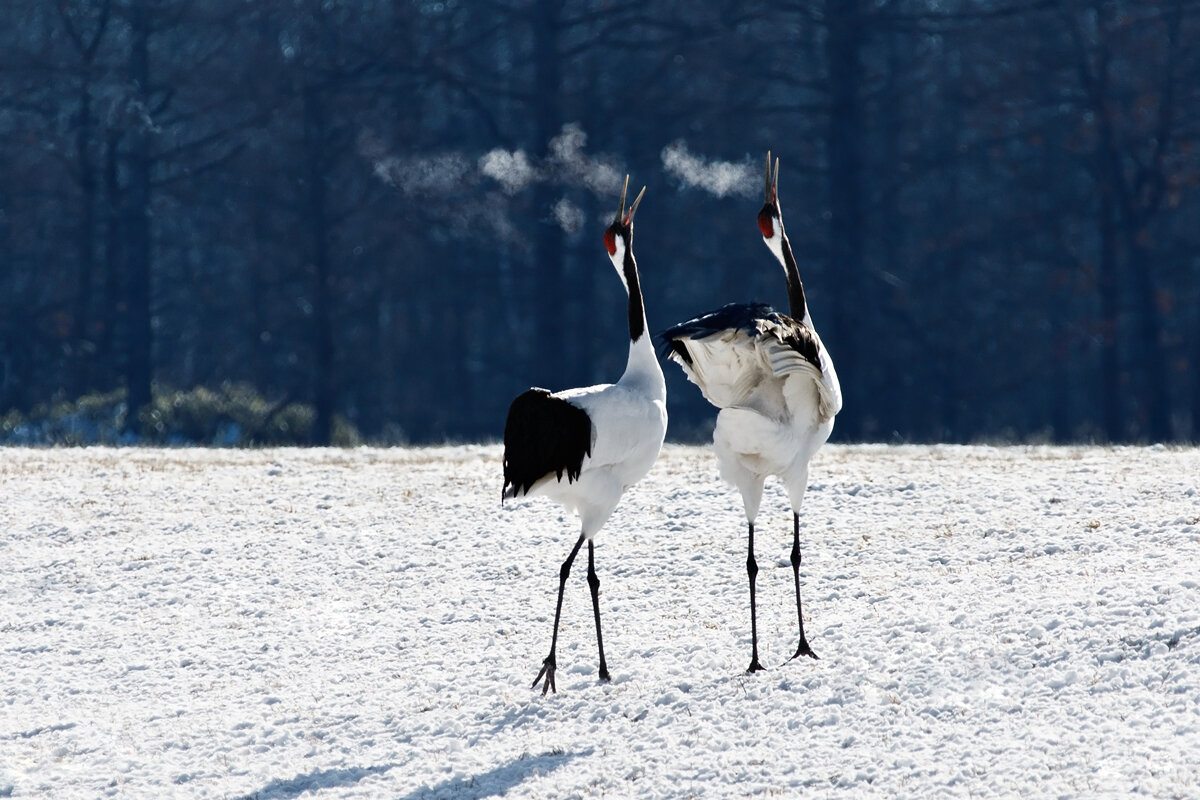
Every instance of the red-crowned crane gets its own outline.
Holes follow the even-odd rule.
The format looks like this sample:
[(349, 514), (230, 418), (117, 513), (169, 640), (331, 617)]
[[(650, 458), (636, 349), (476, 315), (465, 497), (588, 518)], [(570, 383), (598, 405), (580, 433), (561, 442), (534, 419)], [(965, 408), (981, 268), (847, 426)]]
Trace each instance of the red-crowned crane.
[(606, 249), (628, 293), (629, 354), (625, 371), (616, 383), (552, 392), (534, 387), (515, 398), (509, 410), (504, 433), (502, 500), (525, 495), (542, 495), (580, 514), (581, 533), (559, 571), (559, 586), (551, 648), (532, 686), (544, 680), (542, 692), (555, 691), (556, 647), (565, 583), (574, 560), (585, 540), (588, 546), (588, 580), (594, 612), (599, 659), (599, 679), (610, 680), (603, 648), (598, 597), (599, 581), (594, 566), (594, 538), (619, 502), (624, 492), (646, 475), (659, 454), (667, 426), (665, 379), (646, 329), (646, 320), (638, 271), (632, 248), (633, 220), (645, 187), (626, 212), (627, 175), (616, 216), (603, 235)]
[(720, 475), (740, 491), (749, 525), (747, 568), (750, 588), (752, 658), (747, 672), (763, 670), (758, 654), (755, 583), (758, 570), (754, 552), (755, 523), (766, 477), (777, 476), (785, 487), (793, 513), (793, 539), (791, 562), (794, 574), (800, 643), (792, 659), (802, 655), (817, 658), (805, 637), (800, 590), (799, 510), (807, 487), (810, 459), (829, 437), (843, 400), (833, 362), (814, 328), (793, 252), (783, 226), (778, 195), (778, 159), (772, 178), (770, 153), (767, 154), (764, 205), (758, 215), (758, 224), (765, 243), (783, 266), (789, 297), (790, 317), (760, 303), (732, 304), (670, 328), (660, 335), (671, 359), (676, 361), (709, 402), (720, 409), (713, 437)]

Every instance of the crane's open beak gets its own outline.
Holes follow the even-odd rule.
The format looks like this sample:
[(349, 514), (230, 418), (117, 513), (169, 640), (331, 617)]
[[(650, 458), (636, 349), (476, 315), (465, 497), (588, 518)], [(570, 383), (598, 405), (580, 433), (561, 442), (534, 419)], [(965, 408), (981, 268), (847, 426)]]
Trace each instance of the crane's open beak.
[(771, 161), (771, 154), (769, 150), (766, 157), (766, 165), (764, 189), (764, 204), (771, 204), (777, 195), (777, 189), (779, 166), (779, 159), (776, 157), (774, 173), (772, 176)]
[(626, 175), (618, 207), (614, 221), (616, 224), (620, 224), (624, 216), (626, 195), (628, 186), (629, 176)]
[(632, 204), (625, 218), (625, 224), (629, 225), (632, 223), (634, 215), (644, 195), (646, 188), (644, 185)]
[(771, 160), (771, 154), (769, 150), (766, 155), (766, 168), (764, 190), (764, 203), (769, 204), (772, 199)]
[(625, 179), (617, 213), (614, 222), (618, 224), (622, 224), (627, 225), (631, 223), (638, 206), (641, 201), (645, 191), (645, 186), (641, 191), (631, 205), (627, 213), (625, 210), (625, 202), (627, 194), (629, 176), (627, 175)]

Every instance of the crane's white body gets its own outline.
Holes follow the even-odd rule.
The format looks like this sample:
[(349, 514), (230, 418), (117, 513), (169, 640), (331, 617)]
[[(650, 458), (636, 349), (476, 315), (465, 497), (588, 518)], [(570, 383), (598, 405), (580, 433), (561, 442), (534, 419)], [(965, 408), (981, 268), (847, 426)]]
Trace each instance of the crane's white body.
[(660, 452), (667, 426), (665, 379), (648, 336), (644, 335), (631, 343), (626, 370), (618, 382), (561, 391), (553, 395), (583, 410), (592, 421), (592, 453), (585, 457), (579, 477), (574, 482), (550, 472), (530, 489), (528, 495), (542, 495), (579, 514), (583, 534), (589, 541), (598, 533), (616, 507), (623, 493), (647, 474)]
[(690, 339), (686, 345), (693, 362), (678, 360), (689, 380), (696, 384), (709, 402), (720, 409), (713, 437), (720, 475), (741, 492), (748, 521), (756, 520), (766, 477), (778, 476), (783, 483), (794, 511), (799, 509), (806, 489), (809, 461), (829, 437), (842, 402), (836, 372), (826, 350), (820, 346), (820, 371), (782, 340), (787, 331), (771, 320), (759, 320), (757, 335), (741, 329), (730, 329), (704, 339)]

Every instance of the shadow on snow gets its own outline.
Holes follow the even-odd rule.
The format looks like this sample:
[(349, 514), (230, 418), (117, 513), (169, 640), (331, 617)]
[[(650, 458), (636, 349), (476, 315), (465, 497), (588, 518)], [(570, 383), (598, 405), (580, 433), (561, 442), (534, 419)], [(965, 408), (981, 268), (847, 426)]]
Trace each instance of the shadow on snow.
[(533, 775), (549, 773), (565, 765), (577, 757), (590, 754), (592, 749), (578, 753), (563, 753), (551, 752), (537, 756), (524, 755), (510, 763), (471, 777), (450, 779), (434, 786), (418, 788), (398, 800), (473, 800), (504, 795)]
[(290, 800), (306, 792), (352, 785), (371, 775), (381, 774), (393, 769), (396, 765), (320, 770), (288, 779), (279, 779), (272, 781), (259, 790), (243, 796), (237, 800)]

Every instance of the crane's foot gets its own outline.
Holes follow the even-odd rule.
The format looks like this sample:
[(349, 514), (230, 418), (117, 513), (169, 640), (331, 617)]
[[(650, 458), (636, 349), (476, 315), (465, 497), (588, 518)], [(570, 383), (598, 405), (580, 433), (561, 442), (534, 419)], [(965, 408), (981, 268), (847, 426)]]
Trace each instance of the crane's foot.
[(747, 674), (752, 674), (761, 671), (766, 671), (759, 661), (757, 656), (754, 656), (747, 670), (746, 669)]
[(544, 661), (541, 669), (530, 688), (536, 688), (539, 682), (545, 679), (542, 689), (542, 695), (546, 696), (547, 690), (556, 693), (555, 678), (556, 662), (554, 654), (552, 652)]
[(599, 680), (603, 682), (610, 682), (611, 678), (610, 674), (607, 669), (607, 667), (602, 665), (599, 672)]
[(815, 660), (819, 660), (818, 656), (811, 648), (805, 639), (801, 639), (797, 650), (793, 656), (788, 660), (790, 661), (802, 656), (806, 656)]

